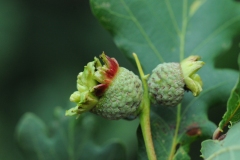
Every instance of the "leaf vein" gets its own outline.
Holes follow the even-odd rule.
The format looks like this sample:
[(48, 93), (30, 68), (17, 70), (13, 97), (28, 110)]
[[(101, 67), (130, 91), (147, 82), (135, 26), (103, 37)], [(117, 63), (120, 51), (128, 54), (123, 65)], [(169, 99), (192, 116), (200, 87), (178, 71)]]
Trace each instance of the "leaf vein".
[(188, 4), (187, 0), (184, 0), (183, 3), (182, 19), (182, 29), (179, 36), (180, 36), (180, 60), (181, 62), (184, 58), (185, 44), (185, 42), (186, 30), (188, 21), (187, 12), (187, 2)]
[(228, 121), (232, 121), (231, 120), (234, 116), (237, 111), (238, 111), (240, 107), (240, 103), (239, 102), (236, 108), (231, 114), (229, 118), (227, 120), (223, 126), (224, 127), (230, 122)]
[(177, 34), (179, 35), (180, 31), (179, 27), (178, 27), (177, 23), (173, 10), (169, 1), (170, 0), (165, 0), (166, 5), (170, 16), (171, 21), (174, 27)]
[(216, 158), (218, 158), (220, 155), (230, 151), (240, 151), (240, 146), (229, 146), (231, 147), (227, 147), (220, 150), (216, 152), (206, 159), (206, 160), (210, 160)]
[(226, 22), (213, 31), (212, 34), (211, 34), (207, 37), (195, 47), (191, 53), (191, 54), (195, 54), (198, 50), (206, 44), (212, 39), (219, 33), (226, 29), (228, 27), (234, 24), (235, 23), (239, 22), (240, 18), (240, 16), (235, 16), (237, 17), (234, 17), (230, 19)]
[(110, 9), (105, 10), (107, 11), (111, 14), (117, 17), (129, 20), (133, 19), (132, 18), (128, 16), (115, 12)]
[(179, 131), (181, 119), (181, 105), (180, 103), (177, 107), (177, 112), (176, 117), (177, 115), (176, 120), (176, 128), (175, 130), (173, 139), (171, 148), (169, 158), (169, 160), (172, 160), (174, 156), (176, 148), (177, 142), (178, 131)]
[(164, 62), (164, 60), (161, 55), (152, 42), (147, 34), (144, 30), (143, 28), (137, 19), (126, 4), (127, 3), (123, 0), (121, 0), (122, 3), (125, 9), (128, 13), (130, 16), (132, 20), (139, 30), (145, 39), (149, 46), (152, 50), (155, 55), (157, 56), (160, 61), (160, 62)]

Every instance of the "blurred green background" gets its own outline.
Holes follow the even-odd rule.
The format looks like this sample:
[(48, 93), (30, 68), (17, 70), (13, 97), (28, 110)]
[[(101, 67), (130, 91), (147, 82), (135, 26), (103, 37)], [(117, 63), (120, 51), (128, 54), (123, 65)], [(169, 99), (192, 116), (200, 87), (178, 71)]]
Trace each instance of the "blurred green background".
[[(1, 76), (0, 80), (1, 94), (0, 131), (0, 160), (25, 159), (22, 155), (17, 146), (14, 135), (16, 125), (22, 115), (27, 112), (33, 112), (47, 123), (52, 120), (54, 107), (60, 106), (66, 109), (69, 104), (69, 97), (72, 92), (76, 90), (76, 77), (79, 72), (83, 70), (83, 66), (87, 64), (87, 62), (92, 61), (94, 56), (100, 55), (103, 51), (110, 56), (117, 58), (121, 66), (123, 66), (137, 73), (135, 67), (131, 65), (116, 47), (113, 42), (108, 32), (103, 29), (92, 14), (89, 5), (89, 1), (71, 0), (45, 0), (39, 1), (21, 0), (0, 0), (0, 72)], [(136, 144), (135, 132), (138, 124), (137, 120), (131, 122), (123, 121), (119, 121), (109, 122), (103, 119), (102, 121), (109, 124), (106, 132), (100, 131), (103, 135), (99, 143), (113, 137), (121, 138), (127, 143), (131, 144), (131, 149), (128, 153), (129, 159), (134, 158), (137, 149)]]
[[(83, 66), (92, 61), (94, 56), (100, 55), (103, 51), (110, 56), (116, 58), (121, 66), (125, 67), (137, 73), (136, 67), (128, 61), (117, 48), (108, 32), (104, 30), (92, 14), (89, 5), (89, 1), (79, 0), (44, 0), (40, 1), (20, 0), (0, 0), (0, 86), (1, 93), (0, 100), (1, 104), (0, 119), (0, 160), (26, 159), (22, 155), (17, 146), (15, 139), (15, 128), (22, 115), (27, 112), (32, 112), (41, 118), (48, 124), (53, 118), (53, 111), (55, 107), (60, 106), (66, 109), (69, 105), (69, 97), (72, 92), (76, 90), (76, 77), (79, 72), (83, 70)], [(138, 120), (129, 122), (124, 120), (116, 121), (108, 121), (96, 116), (99, 121), (102, 121), (103, 129), (99, 131), (97, 143), (101, 144), (108, 139), (113, 138), (119, 138), (124, 141), (128, 152), (128, 159), (136, 159), (137, 142), (135, 134), (138, 123)], [(234, 39), (231, 49), (217, 57), (215, 65), (218, 68), (227, 68), (238, 69), (237, 62), (231, 61), (237, 57), (238, 52), (233, 52), (239, 49), (239, 43), (240, 39), (239, 36)], [(218, 123), (225, 110), (225, 104), (221, 104), (221, 110), (214, 108), (209, 111), (210, 119)], [(199, 158), (200, 141), (193, 143), (191, 150), (191, 155)], [(219, 115), (215, 114), (218, 111)]]

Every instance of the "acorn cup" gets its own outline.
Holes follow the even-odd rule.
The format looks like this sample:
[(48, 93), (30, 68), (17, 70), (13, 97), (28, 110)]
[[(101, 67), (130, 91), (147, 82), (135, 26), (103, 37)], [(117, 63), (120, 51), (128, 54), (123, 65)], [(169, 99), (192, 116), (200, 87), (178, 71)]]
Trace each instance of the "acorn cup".
[(163, 106), (172, 107), (177, 105), (182, 101), (184, 94), (185, 91), (190, 91), (192, 92), (194, 96), (198, 96), (202, 90), (202, 81), (200, 77), (196, 72), (204, 65), (204, 62), (200, 61), (199, 62), (200, 58), (199, 56), (189, 56), (189, 57), (185, 59), (180, 63), (166, 63), (160, 64), (154, 69), (153, 70), (148, 80), (149, 94), (150, 99), (153, 104), (159, 104)]
[(135, 119), (138, 115), (138, 109), (140, 105), (142, 98), (143, 92), (142, 83), (138, 76), (132, 72), (122, 67), (119, 67), (118, 63), (115, 58), (111, 58), (102, 53), (100, 57), (104, 63), (104, 65), (102, 65), (99, 59), (95, 57), (93, 62), (89, 62), (84, 68), (84, 71), (79, 73), (77, 80), (77, 90), (70, 97), (70, 101), (77, 103), (77, 106), (66, 111), (65, 116), (79, 115), (83, 113), (89, 111), (103, 117), (111, 120), (126, 119), (130, 120)]

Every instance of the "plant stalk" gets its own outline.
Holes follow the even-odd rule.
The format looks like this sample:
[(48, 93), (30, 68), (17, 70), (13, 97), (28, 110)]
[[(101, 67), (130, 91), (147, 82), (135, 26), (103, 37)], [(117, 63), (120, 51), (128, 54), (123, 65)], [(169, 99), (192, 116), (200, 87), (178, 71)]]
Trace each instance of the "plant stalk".
[(149, 160), (157, 160), (155, 151), (154, 146), (152, 139), (151, 129), (150, 122), (150, 100), (148, 94), (147, 75), (144, 75), (140, 62), (136, 54), (134, 52), (133, 54), (134, 58), (136, 62), (139, 72), (140, 76), (142, 80), (144, 91), (143, 99), (140, 108), (140, 124), (144, 140), (147, 154)]

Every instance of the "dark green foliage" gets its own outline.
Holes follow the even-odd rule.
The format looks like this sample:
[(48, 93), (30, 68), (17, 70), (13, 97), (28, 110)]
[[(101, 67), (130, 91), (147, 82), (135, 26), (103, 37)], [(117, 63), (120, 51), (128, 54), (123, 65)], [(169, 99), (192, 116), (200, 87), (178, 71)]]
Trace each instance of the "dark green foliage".
[[(209, 107), (219, 103), (226, 103), (229, 94), (237, 79), (237, 72), (229, 69), (218, 69), (214, 67), (215, 58), (230, 49), (232, 40), (235, 36), (240, 34), (240, 4), (233, 1), (219, 0), (206, 1), (190, 0), (182, 0), (178, 1), (170, 0), (162, 0), (142, 1), (134, 0), (130, 1), (122, 0), (91, 0), (92, 11), (102, 24), (111, 34), (116, 44), (128, 58), (132, 59), (132, 52), (137, 53), (139, 57), (146, 74), (148, 73), (160, 63), (165, 62), (178, 62), (191, 55), (199, 55), (205, 63), (204, 67), (200, 70), (199, 74), (203, 81), (203, 92), (196, 98), (189, 93), (186, 94), (181, 104), (175, 108), (153, 108), (153, 112), (151, 116), (153, 140), (156, 150), (158, 159), (190, 159), (187, 154), (190, 145), (197, 137), (211, 137), (216, 127), (212, 122), (208, 120), (207, 111)], [(139, 158), (146, 159), (145, 149), (143, 143), (139, 143)], [(139, 141), (141, 142), (143, 138), (139, 137)], [(176, 147), (178, 149), (175, 155)]]
[[(0, 122), (1, 126), (0, 139), (0, 159), (23, 159), (17, 149), (15, 141), (21, 142), (18, 145), (26, 156), (35, 159), (37, 154), (31, 144), (35, 138), (31, 133), (35, 134), (39, 131), (37, 135), (40, 139), (36, 140), (50, 156), (54, 155), (58, 158), (64, 158), (70, 155), (78, 157), (81, 152), (70, 154), (71, 150), (63, 146), (57, 148), (60, 153), (55, 154), (51, 146), (61, 144), (63, 133), (55, 133), (60, 130), (67, 134), (69, 133), (66, 126), (63, 131), (61, 123), (70, 120), (62, 117), (55, 119), (54, 123), (58, 123), (58, 127), (52, 123), (52, 113), (55, 107), (60, 105), (67, 109), (69, 96), (75, 88), (76, 76), (86, 63), (105, 51), (110, 57), (114, 57), (118, 60), (120, 65), (130, 69), (135, 63), (129, 64), (122, 56), (120, 52), (116, 49), (109, 36), (99, 25), (90, 12), (88, 1), (17, 1), (0, 0), (0, 11), (1, 15), (0, 28), (1, 33), (0, 40), (0, 45), (1, 101)], [(151, 117), (154, 142), (156, 147), (158, 158), (170, 158), (170, 153), (174, 153), (176, 159), (189, 159), (188, 152), (190, 144), (198, 138), (210, 138), (222, 115), (217, 112), (210, 116), (218, 116), (218, 120), (215, 124), (210, 121), (207, 115), (208, 109), (213, 106), (217, 107), (225, 105), (233, 87), (236, 83), (238, 76), (236, 69), (236, 56), (239, 52), (240, 18), (240, 2), (231, 0), (154, 0), (148, 1), (128, 0), (91, 0), (91, 7), (94, 14), (104, 27), (113, 37), (115, 43), (126, 56), (132, 61), (132, 52), (137, 52), (146, 74), (162, 62), (177, 62), (190, 55), (195, 54), (200, 55), (206, 64), (199, 72), (204, 84), (203, 91), (196, 99), (189, 93), (185, 94), (182, 104), (177, 108), (168, 109), (160, 107), (152, 109)], [(97, 132), (90, 133), (100, 137), (95, 141), (87, 138), (77, 137), (87, 143), (86, 148), (93, 148), (90, 156), (108, 156), (110, 149), (123, 148), (117, 144), (109, 142), (113, 137), (120, 138), (125, 143), (128, 159), (134, 159), (137, 148), (135, 139), (135, 134), (137, 122), (116, 121), (112, 122), (101, 120), (100, 124), (103, 129)], [(139, 159), (146, 159), (145, 148), (140, 132), (138, 130), (139, 144)], [(17, 122), (25, 112), (34, 112), (25, 114), (18, 126), (18, 132), (14, 137), (14, 132)], [(73, 119), (81, 126), (83, 121)], [(193, 159), (199, 158), (198, 150)], [(231, 129), (238, 134), (235, 127)], [(94, 119), (90, 113), (89, 118)], [(212, 144), (208, 140), (206, 144)], [(235, 133), (230, 134), (233, 138)], [(104, 143), (108, 140), (109, 144)]]
[(25, 155), (25, 159), (54, 160), (64, 160), (68, 159), (73, 160), (82, 160), (80, 159), (88, 160), (99, 159), (110, 160), (114, 159), (119, 160), (126, 159), (126, 153), (125, 149), (122, 144), (115, 140), (109, 141), (101, 145), (97, 145), (94, 141), (97, 132), (98, 134), (99, 125), (97, 121), (92, 114), (84, 114), (77, 120), (73, 117), (65, 117), (64, 115), (65, 111), (60, 108), (55, 108), (55, 121), (45, 124), (42, 120), (35, 115), (31, 113), (26, 113), (22, 118), (19, 123), (17, 127), (16, 135), (18, 143), (22, 151)]

